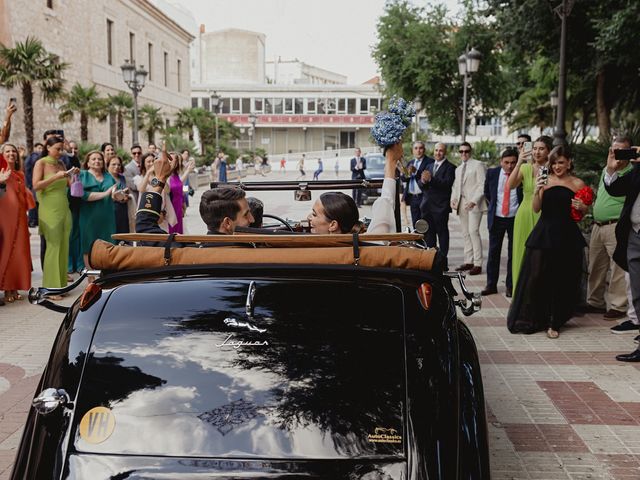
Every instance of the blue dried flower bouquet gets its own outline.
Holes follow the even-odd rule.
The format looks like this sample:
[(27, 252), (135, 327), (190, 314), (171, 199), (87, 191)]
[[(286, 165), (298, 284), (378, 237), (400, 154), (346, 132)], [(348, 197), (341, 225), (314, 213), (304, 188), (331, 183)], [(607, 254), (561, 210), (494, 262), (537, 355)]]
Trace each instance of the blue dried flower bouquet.
[(371, 130), (371, 134), (375, 142), (380, 146), (385, 148), (400, 142), (404, 132), (409, 126), (416, 113), (414, 107), (404, 99), (400, 97), (393, 96), (389, 102), (388, 111), (379, 113), (375, 116), (375, 123)]

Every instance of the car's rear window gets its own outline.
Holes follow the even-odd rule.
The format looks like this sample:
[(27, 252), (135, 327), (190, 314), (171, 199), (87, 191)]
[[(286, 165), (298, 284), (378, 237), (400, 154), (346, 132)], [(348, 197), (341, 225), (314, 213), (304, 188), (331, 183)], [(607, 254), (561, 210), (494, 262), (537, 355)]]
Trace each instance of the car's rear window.
[(250, 280), (187, 280), (122, 286), (113, 293), (101, 317), (82, 382), (76, 409), (75, 447), (86, 452), (183, 456), (254, 456), (276, 458), (333, 458), (404, 454), (404, 359), (402, 291), (392, 286), (325, 281), (256, 281), (254, 318), (248, 318), (244, 310)]

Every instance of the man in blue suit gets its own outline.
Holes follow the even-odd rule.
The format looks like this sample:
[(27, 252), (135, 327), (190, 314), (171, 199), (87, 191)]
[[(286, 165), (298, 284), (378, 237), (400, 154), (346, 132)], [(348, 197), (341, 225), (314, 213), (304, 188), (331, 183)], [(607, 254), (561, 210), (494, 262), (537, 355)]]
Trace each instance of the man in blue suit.
[(508, 179), (517, 162), (518, 156), (518, 151), (512, 148), (508, 148), (501, 154), (501, 165), (488, 170), (485, 178), (484, 193), (485, 197), (489, 203), (487, 219), (489, 234), (489, 253), (487, 263), (487, 284), (480, 294), (485, 295), (496, 294), (499, 275), (500, 262), (503, 240), (506, 232), (508, 239), (508, 253), (506, 287), (506, 296), (511, 298), (512, 288), (512, 241), (515, 215), (523, 197), (522, 188), (514, 190), (508, 188)]
[(420, 206), (422, 202), (423, 195), (423, 191), (426, 185), (421, 181), (422, 174), (429, 164), (433, 163), (434, 159), (425, 155), (425, 144), (421, 141), (416, 141), (413, 145), (413, 153), (414, 157), (407, 165), (407, 170), (410, 174), (408, 178), (405, 175), (402, 179), (405, 184), (403, 195), (403, 202), (410, 207), (412, 224), (423, 217), (421, 213)]
[(456, 167), (446, 158), (447, 146), (443, 143), (437, 143), (434, 148), (434, 161), (428, 164), (421, 175), (421, 182), (424, 186), (423, 191), (421, 207), (422, 218), (428, 222), (430, 228), (425, 235), (425, 242), (428, 247), (436, 247), (436, 236), (439, 248), (442, 254), (447, 258), (449, 247), (449, 237), (448, 222), (451, 209), (450, 203), (452, 188), (455, 178)]

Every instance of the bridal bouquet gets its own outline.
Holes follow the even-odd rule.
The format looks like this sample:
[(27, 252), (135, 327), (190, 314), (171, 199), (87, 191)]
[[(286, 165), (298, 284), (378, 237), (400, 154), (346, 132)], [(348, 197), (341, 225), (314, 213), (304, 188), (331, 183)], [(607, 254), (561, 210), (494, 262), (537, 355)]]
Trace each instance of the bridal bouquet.
[(379, 113), (375, 116), (375, 123), (371, 130), (371, 134), (375, 142), (382, 147), (388, 147), (401, 141), (402, 136), (405, 130), (410, 126), (412, 119), (416, 113), (414, 107), (404, 99), (400, 97), (393, 96), (389, 102), (388, 111)]

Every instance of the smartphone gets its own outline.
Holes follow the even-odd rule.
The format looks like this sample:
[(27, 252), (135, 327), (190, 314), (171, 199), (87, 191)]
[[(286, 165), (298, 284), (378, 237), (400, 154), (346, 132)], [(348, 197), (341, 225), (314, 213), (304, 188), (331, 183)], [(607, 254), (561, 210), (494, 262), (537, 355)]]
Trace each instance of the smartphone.
[(640, 157), (640, 153), (634, 148), (627, 149), (614, 149), (614, 156), (616, 160), (634, 160)]
[(523, 151), (524, 153), (528, 153), (532, 152), (533, 147), (533, 143), (531, 142), (524, 142), (523, 147)]
[(540, 176), (544, 178), (545, 180), (545, 184), (547, 183), (548, 179), (549, 172), (549, 168), (545, 165), (540, 168)]
[(17, 104), (17, 99), (16, 97), (12, 97), (9, 99), (9, 103), (15, 105)]

